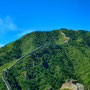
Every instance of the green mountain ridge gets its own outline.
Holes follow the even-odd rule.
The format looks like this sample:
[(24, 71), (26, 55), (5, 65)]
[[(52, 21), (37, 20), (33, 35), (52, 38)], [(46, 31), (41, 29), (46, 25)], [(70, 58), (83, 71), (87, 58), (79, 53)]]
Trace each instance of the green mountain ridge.
[[(70, 39), (69, 43), (65, 44), (62, 46), (49, 46), (45, 48), (44, 48), (37, 52), (33, 54), (28, 56), (18, 63), (8, 72), (7, 73), (7, 79), (13, 89), (14, 90), (18, 90), (18, 88), (21, 90), (44, 90), (42, 89), (48, 90), (48, 88), (53, 88), (53, 90), (56, 90), (60, 88), (65, 79), (75, 79), (84, 84), (85, 85), (85, 89), (87, 90), (87, 87), (90, 86), (90, 77), (89, 79), (90, 73), (90, 32), (86, 31), (76, 31), (65, 29), (59, 29), (61, 30), (47, 31), (37, 31), (26, 35), (18, 40), (7, 45), (1, 48), (0, 49), (0, 69), (2, 69), (1, 71), (6, 68), (10, 68), (8, 67), (13, 64), (18, 59), (29, 52), (37, 48), (46, 44), (46, 43), (53, 44), (58, 44), (60, 45), (64, 43), (68, 40), (68, 38), (64, 38), (64, 35), (59, 31), (61, 31), (67, 36), (65, 37), (70, 37)], [(5, 86), (2, 80), (0, 78), (0, 84), (2, 85), (1, 90), (5, 90)], [(3, 75), (1, 74), (0, 74), (1, 77)]]

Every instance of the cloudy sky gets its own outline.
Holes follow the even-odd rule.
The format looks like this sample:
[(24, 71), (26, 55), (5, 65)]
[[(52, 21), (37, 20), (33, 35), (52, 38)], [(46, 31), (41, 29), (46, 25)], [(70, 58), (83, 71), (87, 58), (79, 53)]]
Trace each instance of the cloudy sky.
[(64, 28), (72, 29), (76, 30), (80, 29), (81, 30), (86, 30), (90, 31), (90, 0), (0, 0), (0, 47), (9, 43), (15, 40), (16, 40), (24, 35), (33, 31), (40, 30), (42, 31), (49, 30)]

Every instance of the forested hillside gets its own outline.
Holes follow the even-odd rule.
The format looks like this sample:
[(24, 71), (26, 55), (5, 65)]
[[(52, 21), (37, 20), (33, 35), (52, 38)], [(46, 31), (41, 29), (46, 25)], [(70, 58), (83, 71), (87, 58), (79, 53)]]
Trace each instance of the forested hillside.
[(16, 41), (13, 42), (1, 48), (0, 49), (0, 83), (1, 87), (0, 88), (4, 89), (5, 90), (5, 85), (2, 80), (2, 71), (7, 68), (8, 68), (13, 64), (21, 57), (25, 55), (33, 50), (35, 50), (35, 49), (48, 43), (49, 44), (54, 43), (52, 44), (57, 44), (61, 45), (62, 44), (67, 40), (68, 40), (68, 38), (64, 38), (64, 36), (59, 30), (55, 30), (53, 31), (38, 31), (30, 33), (24, 36)]
[(65, 43), (63, 42), (67, 39), (64, 39), (64, 37), (59, 30), (55, 31), (49, 31), (43, 32), (39, 31), (33, 32), (29, 34), (26, 35), (18, 40), (11, 43), (5, 46), (0, 49), (0, 66), (1, 66), (7, 63), (8, 62), (13, 61), (11, 60), (17, 59), (24, 55), (28, 52), (34, 50), (34, 49), (44, 45), (44, 44), (49, 43), (55, 43), (60, 44)]
[[(52, 31), (44, 32), (39, 31), (30, 33), (31, 34), (26, 35), (20, 39), (16, 41), (11, 43), (0, 49), (0, 63), (1, 67), (8, 63), (18, 59), (19, 58), (29, 52), (40, 46), (42, 46), (47, 43), (53, 45), (48, 46), (33, 54), (28, 56), (21, 61), (19, 62), (12, 68), (7, 72), (7, 79), (9, 82), (13, 90), (48, 90), (51, 88), (53, 89), (51, 90), (56, 90), (60, 89), (61, 86), (65, 79), (74, 79), (83, 84), (84, 84), (85, 88), (85, 90), (87, 90), (88, 87), (90, 87), (90, 32), (86, 31), (77, 30), (77, 31), (65, 29), (59, 29), (61, 30), (56, 30)], [(61, 31), (68, 37), (70, 37), (70, 40), (68, 38), (64, 38), (64, 35), (59, 31)], [(66, 43), (66, 40), (69, 40), (69, 43)], [(66, 44), (62, 45), (64, 43), (65, 43)]]

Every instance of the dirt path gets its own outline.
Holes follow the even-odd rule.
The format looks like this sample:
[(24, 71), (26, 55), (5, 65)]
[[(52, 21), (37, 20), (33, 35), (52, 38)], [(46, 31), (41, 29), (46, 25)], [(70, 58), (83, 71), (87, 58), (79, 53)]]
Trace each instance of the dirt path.
[(70, 37), (66, 37), (66, 36), (61, 30), (60, 32), (64, 37), (64, 38), (68, 40), (65, 41), (67, 44), (70, 39)]

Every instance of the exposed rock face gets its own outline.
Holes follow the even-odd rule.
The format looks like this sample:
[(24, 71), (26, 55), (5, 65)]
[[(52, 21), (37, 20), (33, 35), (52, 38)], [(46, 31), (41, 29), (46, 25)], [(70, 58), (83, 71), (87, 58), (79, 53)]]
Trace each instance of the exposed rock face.
[(65, 89), (76, 90), (84, 90), (84, 85), (83, 85), (79, 83), (78, 84), (76, 80), (66, 80), (65, 82), (60, 89), (61, 90)]
[(79, 83), (76, 84), (78, 88), (78, 90), (84, 90), (84, 85), (83, 85)]

